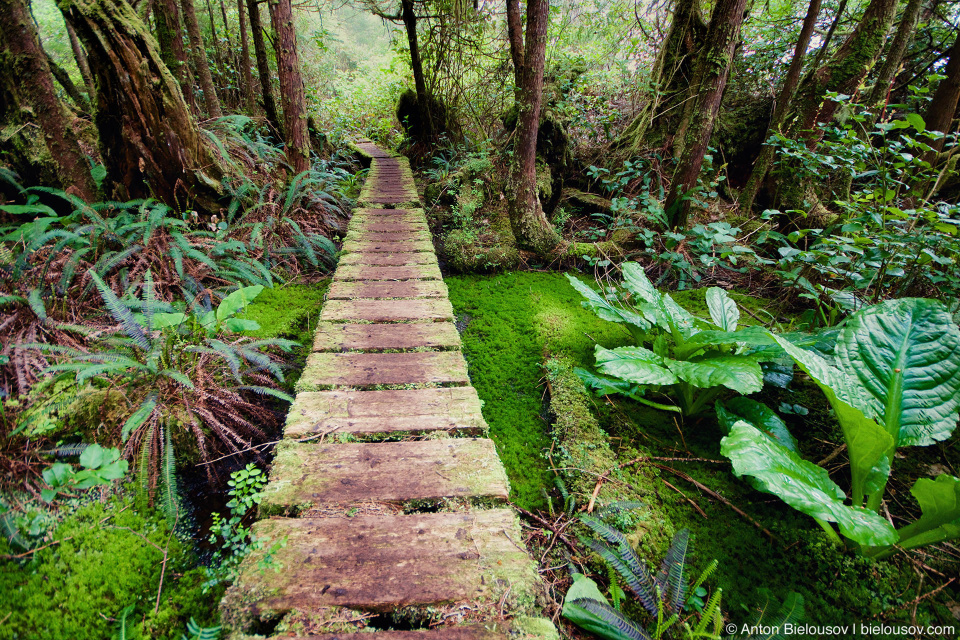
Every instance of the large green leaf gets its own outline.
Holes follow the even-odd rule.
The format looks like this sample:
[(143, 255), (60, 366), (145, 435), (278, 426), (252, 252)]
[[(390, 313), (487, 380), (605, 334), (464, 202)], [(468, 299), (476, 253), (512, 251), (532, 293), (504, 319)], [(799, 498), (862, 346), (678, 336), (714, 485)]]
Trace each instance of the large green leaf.
[(725, 331), (735, 331), (738, 323), (740, 314), (736, 303), (727, 295), (726, 291), (717, 287), (709, 287), (706, 293), (706, 302), (711, 318), (716, 325)]
[(689, 339), (701, 330), (697, 325), (698, 323), (697, 319), (679, 305), (667, 294), (663, 294), (661, 300), (660, 309), (671, 326), (662, 328), (672, 331), (675, 329), (683, 339), (675, 341), (679, 342)]
[(837, 523), (843, 535), (862, 545), (873, 546), (893, 544), (897, 538), (896, 532), (889, 523), (873, 511), (844, 504), (845, 495), (842, 489), (831, 480), (826, 470), (802, 458), (746, 422), (738, 421), (732, 428), (730, 434), (721, 440), (721, 453), (730, 459), (736, 476), (750, 476), (756, 489), (776, 495), (793, 508), (819, 520)]
[(945, 307), (933, 299), (907, 298), (888, 301), (857, 312), (846, 323), (836, 346), (838, 363), (842, 371), (853, 381), (865, 413), (885, 427), (894, 440), (893, 447), (903, 444), (925, 446), (948, 438), (957, 426), (960, 406), (960, 332)]
[(960, 478), (943, 474), (933, 480), (926, 478), (918, 479), (910, 491), (921, 505), (922, 515), (916, 522), (900, 530), (900, 546), (908, 549), (960, 537)]
[(592, 311), (603, 320), (618, 323), (627, 323), (638, 327), (644, 332), (652, 326), (642, 315), (628, 309), (617, 307), (596, 291), (571, 274), (565, 274), (570, 283), (585, 299), (581, 306)]
[(648, 278), (642, 266), (634, 262), (626, 262), (621, 265), (624, 287), (640, 300), (652, 305), (656, 305), (660, 302), (661, 295)]
[(651, 351), (640, 347), (622, 347), (611, 350), (598, 345), (594, 348), (597, 366), (602, 373), (637, 384), (668, 385), (677, 383), (679, 378), (664, 367), (664, 359)]
[(238, 289), (224, 298), (219, 305), (216, 312), (216, 320), (221, 321), (232, 316), (253, 301), (265, 288), (261, 285), (251, 285), (253, 286), (243, 287)]
[(723, 386), (743, 394), (751, 394), (761, 390), (763, 383), (763, 372), (757, 360), (751, 356), (724, 355), (695, 361), (682, 361), (665, 359), (666, 367), (679, 378), (700, 388)]
[(889, 459), (883, 459), (893, 445), (893, 439), (880, 425), (866, 416), (859, 406), (854, 404), (854, 395), (845, 376), (816, 353), (799, 348), (781, 337), (771, 334), (776, 341), (797, 364), (822, 390), (833, 408), (844, 434), (851, 466), (852, 489), (855, 501), (883, 484), (876, 479), (877, 475), (889, 470)]
[(775, 440), (794, 453), (799, 453), (798, 442), (789, 431), (786, 424), (774, 410), (762, 403), (743, 397), (734, 397), (724, 403), (716, 403), (717, 416), (722, 428), (728, 433), (737, 421), (747, 422)]
[(649, 636), (641, 627), (618, 611), (612, 608), (593, 580), (576, 572), (573, 576), (573, 583), (565, 596), (562, 611), (563, 616), (581, 628), (608, 640), (649, 640)]

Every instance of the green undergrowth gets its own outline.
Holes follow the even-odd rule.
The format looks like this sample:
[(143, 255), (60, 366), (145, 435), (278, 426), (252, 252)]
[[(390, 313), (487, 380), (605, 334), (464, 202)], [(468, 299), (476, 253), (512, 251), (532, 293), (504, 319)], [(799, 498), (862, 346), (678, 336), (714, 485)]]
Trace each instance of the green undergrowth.
[[(117, 616), (130, 604), (136, 607), (127, 620), (127, 639), (179, 639), (191, 617), (207, 627), (215, 623), (218, 594), (202, 594), (201, 585), (205, 577), (186, 545), (170, 533), (163, 516), (137, 512), (130, 501), (116, 496), (105, 503), (96, 502), (82, 506), (62, 520), (51, 534), (50, 545), (23, 559), (9, 559), (13, 554), (4, 536), (0, 539), (0, 570), (0, 637), (12, 640), (54, 640), (91, 638), (106, 639), (114, 637)], [(155, 611), (162, 571), (164, 580), (158, 607)], [(165, 549), (167, 560), (165, 571), (163, 565)]]

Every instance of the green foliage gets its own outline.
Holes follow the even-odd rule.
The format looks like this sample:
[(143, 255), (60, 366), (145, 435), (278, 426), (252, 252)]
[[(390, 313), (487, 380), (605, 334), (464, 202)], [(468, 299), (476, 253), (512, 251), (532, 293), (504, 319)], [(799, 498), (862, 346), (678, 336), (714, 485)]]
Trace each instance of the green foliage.
[(105, 449), (97, 444), (92, 444), (84, 448), (79, 457), (79, 462), (82, 469), (78, 471), (69, 464), (56, 462), (42, 472), (43, 478), (49, 488), (41, 490), (41, 497), (46, 502), (52, 502), (58, 493), (85, 489), (119, 480), (125, 475), (128, 468), (128, 462), (120, 459), (120, 451), (116, 449)]
[[(580, 375), (587, 384), (603, 394), (620, 393), (655, 408), (694, 415), (703, 411), (727, 388), (745, 395), (759, 391), (763, 384), (763, 372), (759, 363), (774, 360), (778, 353), (754, 348), (767, 346), (770, 341), (754, 328), (737, 330), (739, 311), (735, 302), (720, 288), (710, 288), (706, 294), (711, 323), (701, 320), (683, 309), (667, 294), (658, 292), (637, 263), (628, 262), (621, 265), (624, 277), (622, 287), (608, 286), (601, 295), (570, 274), (568, 280), (587, 300), (581, 304), (594, 311), (602, 319), (623, 324), (637, 340), (638, 346), (607, 349), (597, 344), (595, 354), (599, 376), (585, 371)], [(662, 393), (670, 396), (676, 405), (668, 405), (648, 399), (647, 393)]]

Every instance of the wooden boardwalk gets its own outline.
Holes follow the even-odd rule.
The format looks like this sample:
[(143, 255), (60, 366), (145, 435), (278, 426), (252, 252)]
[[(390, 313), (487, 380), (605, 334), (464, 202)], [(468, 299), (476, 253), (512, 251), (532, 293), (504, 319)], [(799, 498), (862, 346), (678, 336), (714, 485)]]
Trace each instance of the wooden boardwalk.
[[(300, 636), (277, 634), (273, 638), (341, 638), (363, 627), (376, 611), (385, 622), (374, 628), (387, 629), (406, 620), (413, 630), (378, 630), (373, 636), (399, 640), (490, 640), (510, 638), (556, 638), (555, 630), (548, 620), (536, 618), (542, 588), (534, 563), (523, 547), (518, 517), (506, 504), (510, 486), (480, 411), (481, 403), (470, 383), (453, 314), (408, 162), (364, 141), (356, 146), (372, 165), (352, 219), (313, 343), (259, 509), (263, 519), (252, 527), (263, 548), (244, 559), (239, 578), (220, 604), (223, 620), (235, 638), (268, 636), (280, 621), (285, 629), (304, 629)], [(269, 550), (272, 560), (264, 566), (264, 556)]]

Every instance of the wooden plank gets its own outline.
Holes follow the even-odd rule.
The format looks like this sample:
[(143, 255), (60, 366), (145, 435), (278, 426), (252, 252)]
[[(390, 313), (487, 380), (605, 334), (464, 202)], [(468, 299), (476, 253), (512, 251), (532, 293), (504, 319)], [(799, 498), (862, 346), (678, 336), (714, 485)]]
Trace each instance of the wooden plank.
[(508, 481), (492, 440), (485, 438), (447, 438), (416, 441), (373, 443), (323, 443), (285, 441), (277, 447), (270, 474), (270, 482), (262, 493), (261, 514), (289, 513), (317, 506), (365, 501), (402, 503), (417, 500), (434, 500), (447, 497), (508, 499), (509, 489)]
[(297, 391), (316, 391), (323, 387), (424, 384), (445, 384), (468, 385), (470, 381), (467, 374), (466, 363), (459, 351), (441, 351), (437, 352), (372, 353), (332, 353), (314, 352), (309, 355), (303, 373), (297, 384)]
[(348, 231), (345, 236), (345, 241), (380, 242), (399, 242), (422, 241), (432, 242), (432, 235), (428, 230), (424, 230), (404, 232), (374, 232), (359, 230), (361, 231)]
[(419, 210), (413, 212), (401, 209), (395, 209), (394, 211), (403, 212), (393, 215), (371, 215), (366, 213), (362, 214), (356, 213), (351, 217), (351, 222), (355, 221), (376, 222), (397, 222), (426, 223), (426, 216)]
[[(352, 632), (340, 633), (312, 634), (308, 636), (277, 636), (269, 640), (510, 640), (511, 636), (505, 623), (497, 625), (502, 630), (498, 631), (488, 629), (482, 625), (442, 626), (433, 629), (402, 631), (395, 630), (373, 631), (364, 630), (361, 637)], [(551, 636), (551, 638), (559, 638), (559, 636)], [(526, 638), (531, 639), (528, 634)]]
[(452, 321), (454, 317), (452, 307), (447, 299), (416, 299), (414, 300), (328, 300), (324, 306), (321, 315), (322, 321), (336, 321), (359, 320), (374, 322), (429, 321), (433, 322), (446, 320)]
[(381, 222), (373, 220), (371, 221), (362, 219), (351, 221), (348, 227), (350, 231), (373, 232), (401, 232), (405, 233), (414, 232), (430, 232), (426, 222), (421, 222), (401, 221), (397, 222), (387, 221)]
[(426, 264), (435, 264), (437, 260), (435, 254), (431, 252), (391, 252), (349, 253), (341, 257), (338, 263), (340, 265), (398, 266), (404, 266)]
[(436, 322), (405, 324), (336, 324), (322, 321), (319, 326), (314, 338), (313, 351), (335, 351), (364, 350), (371, 351), (391, 349), (406, 349), (427, 348), (456, 349), (461, 347), (460, 337), (454, 325), (449, 322)]
[(403, 241), (375, 241), (351, 240), (344, 242), (341, 250), (342, 254), (357, 253), (384, 252), (434, 252), (434, 248), (433, 243), (428, 239), (420, 238), (415, 240)]
[(432, 280), (426, 281), (409, 280), (405, 281), (335, 281), (330, 284), (327, 293), (327, 300), (342, 299), (364, 299), (417, 298), (445, 298), (448, 292), (445, 284), (441, 281)]
[[(228, 591), (221, 605), (228, 619), (256, 618), (262, 612), (283, 613), (290, 610), (335, 606), (371, 611), (391, 611), (404, 606), (421, 606), (467, 601), (482, 606), (513, 608), (515, 602), (532, 603), (540, 592), (534, 563), (520, 545), (522, 538), (517, 517), (508, 508), (461, 512), (339, 518), (275, 518), (253, 524), (252, 533), (265, 547), (246, 556), (239, 571), (242, 578)], [(274, 569), (257, 570), (267, 548), (272, 550)], [(276, 549), (273, 541), (286, 540), (286, 545)], [(241, 607), (249, 616), (230, 608)]]
[(365, 208), (359, 208), (354, 210), (353, 215), (354, 217), (359, 216), (363, 217), (378, 216), (383, 216), (390, 217), (407, 214), (415, 214), (425, 216), (424, 210), (422, 208), (400, 209)]
[(438, 265), (426, 265), (382, 267), (359, 265), (344, 265), (336, 270), (334, 281), (359, 281), (366, 280), (370, 281), (413, 280), (443, 280)]
[(285, 438), (300, 438), (314, 434), (332, 432), (354, 434), (389, 433), (394, 432), (425, 433), (435, 431), (454, 431), (462, 433), (483, 433), (487, 427), (481, 413), (481, 404), (474, 387), (449, 387), (406, 390), (344, 391), (303, 392), (298, 394), (288, 413), (284, 432)]

